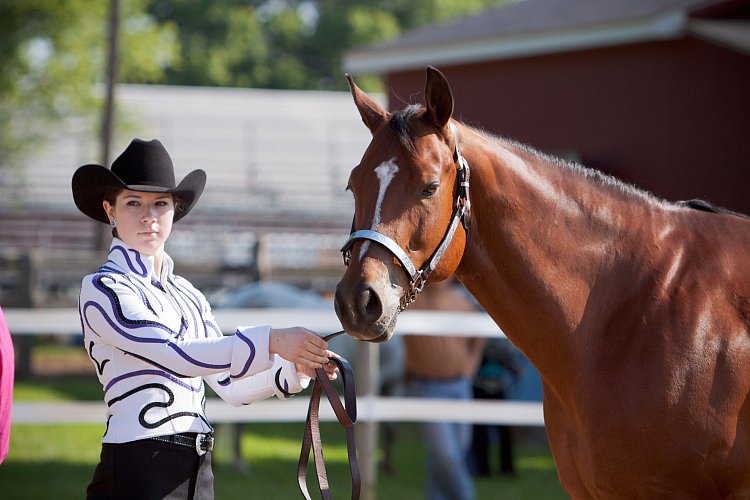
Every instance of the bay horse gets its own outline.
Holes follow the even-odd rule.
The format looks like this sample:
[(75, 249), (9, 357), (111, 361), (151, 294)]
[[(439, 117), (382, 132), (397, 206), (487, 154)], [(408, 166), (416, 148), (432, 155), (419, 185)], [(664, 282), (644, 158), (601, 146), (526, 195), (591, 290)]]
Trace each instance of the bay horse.
[(545, 426), (561, 485), (572, 498), (750, 498), (750, 221), (736, 213), (717, 214), (662, 200), (595, 170), (550, 157), (524, 145), (485, 132), (452, 119), (454, 100), (446, 77), (435, 68), (428, 67), (423, 104), (390, 113), (348, 79), (354, 102), (373, 137), (359, 164), (351, 171), (348, 186), (355, 198), (353, 234), (342, 250), (349, 266), (335, 289), (335, 309), (345, 331), (360, 341), (383, 342), (391, 337), (398, 315), (415, 297), (427, 279), (442, 280), (454, 273), (511, 340), (535, 366), (542, 376)]

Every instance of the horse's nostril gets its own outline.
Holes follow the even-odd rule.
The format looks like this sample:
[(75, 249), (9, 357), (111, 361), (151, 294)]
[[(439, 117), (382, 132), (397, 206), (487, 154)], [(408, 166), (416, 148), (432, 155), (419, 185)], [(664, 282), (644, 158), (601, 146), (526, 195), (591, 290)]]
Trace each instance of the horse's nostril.
[(376, 321), (382, 316), (382, 303), (377, 293), (370, 287), (365, 287), (358, 296), (358, 306), (359, 312), (362, 318), (368, 321)]

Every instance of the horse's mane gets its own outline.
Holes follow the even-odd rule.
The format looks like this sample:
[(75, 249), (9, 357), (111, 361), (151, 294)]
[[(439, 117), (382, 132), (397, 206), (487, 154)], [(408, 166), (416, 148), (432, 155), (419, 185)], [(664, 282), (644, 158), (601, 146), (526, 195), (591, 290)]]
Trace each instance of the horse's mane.
[(600, 184), (611, 187), (622, 192), (639, 197), (649, 202), (672, 207), (686, 208), (718, 214), (729, 215), (750, 219), (750, 216), (720, 207), (701, 199), (697, 199), (672, 202), (659, 198), (648, 192), (595, 169), (584, 166), (578, 163), (568, 161), (558, 157), (541, 152), (525, 144), (506, 138), (498, 137), (485, 131), (470, 127), (491, 140), (496, 140), (521, 150), (546, 162), (575, 172)]
[(605, 186), (629, 195), (635, 196), (649, 202), (659, 204), (669, 204), (671, 203), (656, 196), (651, 193), (596, 169), (585, 166), (579, 163), (567, 160), (560, 157), (542, 152), (528, 145), (509, 138), (496, 136), (488, 132), (471, 127), (476, 131), (488, 138), (499, 142), (537, 158), (556, 167), (565, 169), (591, 180), (598, 184)]
[[(463, 123), (468, 127), (490, 140), (521, 151), (556, 167), (565, 169), (601, 185), (640, 199), (646, 202), (664, 206), (694, 209), (720, 214), (734, 215), (745, 218), (750, 218), (746, 215), (719, 207), (702, 200), (694, 200), (671, 202), (658, 197), (649, 192), (595, 169), (542, 152), (528, 145), (509, 138), (498, 136), (484, 130)], [(412, 118), (419, 115), (425, 108), (419, 104), (412, 104), (399, 111), (392, 113), (388, 125), (402, 146), (412, 154), (416, 154), (416, 134), (412, 125)]]
[[(600, 184), (614, 188), (626, 193), (637, 196), (656, 203), (667, 203), (649, 193), (602, 172), (555, 156), (546, 154), (532, 147), (508, 138), (497, 136), (479, 128), (464, 124), (473, 130), (479, 133), (491, 141), (496, 141), (540, 159), (557, 167), (564, 168), (595, 181)], [(415, 154), (416, 150), (415, 142), (416, 136), (412, 123), (412, 118), (419, 115), (424, 109), (420, 104), (412, 104), (399, 111), (392, 113), (388, 125), (402, 146), (407, 149), (410, 153)]]
[(408, 106), (403, 109), (392, 114), (388, 123), (389, 128), (391, 129), (402, 146), (412, 154), (416, 154), (416, 149), (415, 142), (416, 136), (411, 123), (411, 118), (419, 114), (424, 108), (418, 104), (414, 104)]

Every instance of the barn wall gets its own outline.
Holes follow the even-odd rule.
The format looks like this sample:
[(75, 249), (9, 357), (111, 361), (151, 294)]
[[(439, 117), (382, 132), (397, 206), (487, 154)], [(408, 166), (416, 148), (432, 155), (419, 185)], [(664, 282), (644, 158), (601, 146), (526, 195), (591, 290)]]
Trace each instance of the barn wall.
[[(523, 142), (549, 153), (573, 153), (586, 165), (607, 172), (660, 196), (672, 200), (700, 197), (734, 210), (750, 213), (750, 57), (692, 38), (677, 40), (440, 68), (449, 79), (455, 98), (455, 116), (465, 122)], [(398, 109), (403, 101), (423, 101), (424, 70), (388, 74), (389, 101)]]

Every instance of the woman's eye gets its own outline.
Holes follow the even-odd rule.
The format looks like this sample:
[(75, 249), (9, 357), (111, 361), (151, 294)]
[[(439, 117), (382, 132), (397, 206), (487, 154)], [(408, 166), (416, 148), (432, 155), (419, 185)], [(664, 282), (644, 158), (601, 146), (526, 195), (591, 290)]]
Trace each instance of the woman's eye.
[(127, 206), (139, 206), (140, 204), (139, 202), (135, 200), (132, 200), (127, 202)]
[(430, 197), (436, 194), (437, 191), (439, 187), (439, 182), (433, 182), (424, 188), (421, 194), (425, 197)]

